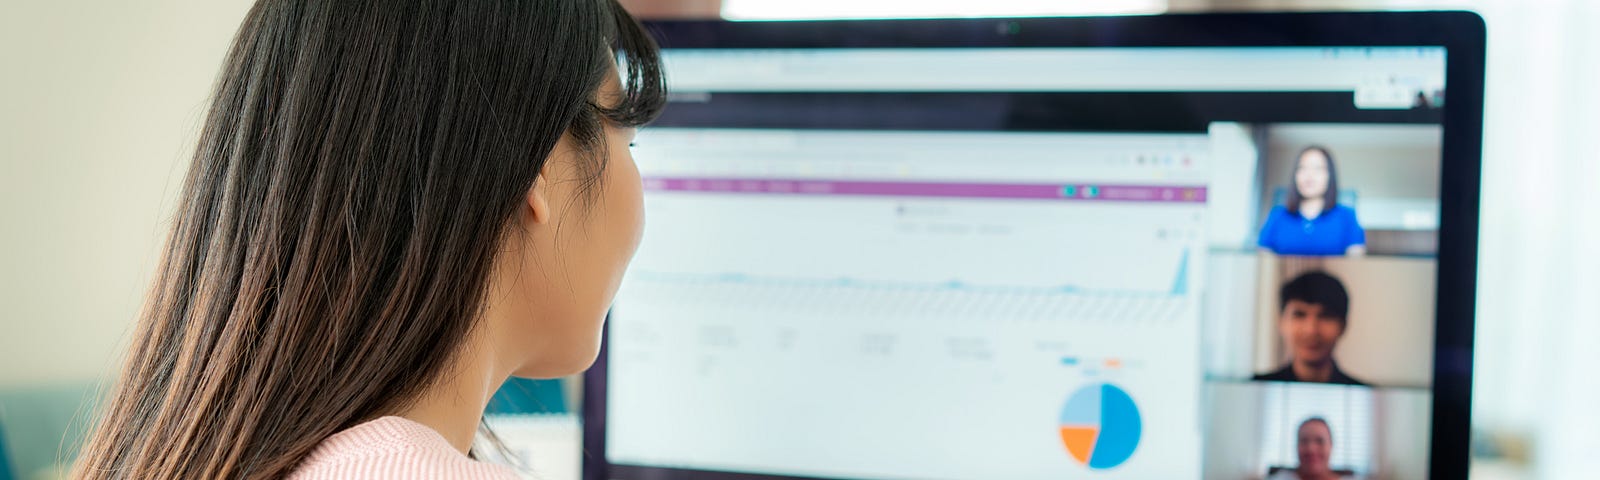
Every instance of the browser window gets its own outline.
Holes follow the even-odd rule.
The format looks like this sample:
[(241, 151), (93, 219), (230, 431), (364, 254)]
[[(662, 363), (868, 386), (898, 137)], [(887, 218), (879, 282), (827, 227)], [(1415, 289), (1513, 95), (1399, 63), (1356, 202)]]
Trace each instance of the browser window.
[(646, 235), (609, 318), (607, 459), (616, 464), (823, 477), (872, 478), (1053, 478), (1090, 472), (1110, 478), (1274, 478), (1317, 465), (1343, 476), (1418, 478), (1427, 474), (1440, 131), (1444, 54), (1439, 48), (1264, 48), (667, 50), (673, 104), (657, 125), (640, 132), (634, 153), (646, 188)]

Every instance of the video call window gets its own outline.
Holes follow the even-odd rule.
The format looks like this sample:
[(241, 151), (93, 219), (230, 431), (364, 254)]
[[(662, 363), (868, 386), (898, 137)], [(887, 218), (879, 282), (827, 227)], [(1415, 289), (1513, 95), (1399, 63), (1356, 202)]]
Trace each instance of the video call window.
[(1205, 326), (1211, 347), (1206, 353), (1208, 378), (1219, 381), (1251, 380), (1326, 383), (1424, 389), (1431, 386), (1434, 278), (1438, 218), (1439, 126), (1422, 124), (1277, 124), (1229, 124), (1212, 127), (1213, 145), (1236, 145), (1216, 160), (1225, 171), (1229, 162), (1245, 165), (1232, 170), (1255, 173), (1257, 195), (1238, 204), (1212, 204), (1214, 218), (1244, 209), (1256, 220), (1231, 229), (1214, 227), (1207, 283), (1209, 287)]
[(1269, 479), (1304, 466), (1316, 471), (1329, 471), (1348, 476), (1358, 472), (1371, 472), (1370, 460), (1373, 452), (1373, 396), (1371, 390), (1354, 388), (1293, 389), (1288, 388), (1264, 389), (1261, 454), (1262, 466), (1269, 474)]
[(1213, 222), (1205, 316), (1207, 395), (1206, 478), (1288, 479), (1299, 478), (1425, 478), (1431, 397), (1441, 129), (1432, 124), (1220, 123), (1210, 129), (1219, 169), (1236, 173), (1232, 178), (1214, 178), (1214, 182), (1238, 182), (1239, 173), (1254, 172), (1253, 198), (1211, 204), (1214, 218), (1236, 217), (1242, 209), (1255, 222)]
[(1340, 479), (1427, 478), (1428, 393), (1418, 389), (1377, 389), (1358, 386), (1268, 382), (1219, 382), (1208, 385), (1205, 478), (1262, 479), (1326, 478), (1327, 474)]
[[(1426, 479), (1431, 405), (1435, 278), (1438, 235), (1443, 51), (1425, 48), (1355, 51), (1289, 48), (1095, 51), (1071, 50), (680, 52), (677, 81), (701, 86), (703, 91), (680, 90), (662, 121), (640, 133), (636, 156), (646, 191), (646, 237), (608, 321), (606, 457), (612, 463), (833, 478), (1321, 478)], [(1238, 65), (1129, 93), (1127, 77), (1106, 73), (1178, 62)], [(1056, 69), (1081, 54), (1107, 67), (1022, 75), (1001, 68)], [(927, 72), (968, 61), (994, 62), (995, 69)], [(786, 432), (781, 443), (745, 441), (774, 431)]]
[(1432, 257), (1437, 253), (1437, 239), (1441, 130), (1437, 125), (1273, 124), (1256, 127), (1263, 184), (1260, 196), (1261, 229), (1255, 241), (1259, 247), (1280, 255), (1301, 256), (1391, 255)]

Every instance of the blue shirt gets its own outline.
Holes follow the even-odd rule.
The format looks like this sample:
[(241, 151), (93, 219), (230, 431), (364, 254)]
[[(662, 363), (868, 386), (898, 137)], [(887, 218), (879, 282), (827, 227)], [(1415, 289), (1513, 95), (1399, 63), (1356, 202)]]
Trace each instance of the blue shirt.
[(1259, 235), (1258, 245), (1281, 255), (1321, 256), (1343, 256), (1350, 246), (1365, 245), (1365, 232), (1359, 224), (1354, 209), (1341, 205), (1336, 205), (1331, 209), (1323, 212), (1314, 219), (1307, 219), (1283, 206), (1273, 207)]

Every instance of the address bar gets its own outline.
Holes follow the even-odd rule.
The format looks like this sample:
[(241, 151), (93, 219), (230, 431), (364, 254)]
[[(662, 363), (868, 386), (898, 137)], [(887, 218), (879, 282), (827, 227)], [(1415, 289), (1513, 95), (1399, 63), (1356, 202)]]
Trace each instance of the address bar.
[(1437, 47), (1245, 48), (1205, 47), (1171, 48), (980, 48), (913, 49), (670, 49), (663, 52), (670, 86), (678, 92), (857, 91), (1349, 91), (1386, 83), (1443, 87), (1444, 51)]

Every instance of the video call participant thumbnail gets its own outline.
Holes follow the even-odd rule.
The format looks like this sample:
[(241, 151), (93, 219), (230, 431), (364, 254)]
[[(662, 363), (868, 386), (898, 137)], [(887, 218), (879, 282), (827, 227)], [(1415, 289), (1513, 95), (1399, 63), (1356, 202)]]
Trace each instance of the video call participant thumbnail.
[(1351, 477), (1346, 473), (1337, 472), (1331, 468), (1330, 461), (1333, 445), (1331, 429), (1327, 421), (1319, 417), (1312, 417), (1302, 421), (1297, 430), (1296, 440), (1298, 464), (1295, 469), (1281, 471), (1270, 476), (1267, 480), (1335, 480)]
[(1364, 255), (1366, 251), (1365, 230), (1360, 226), (1353, 208), (1338, 203), (1337, 169), (1331, 152), (1324, 147), (1313, 146), (1303, 149), (1298, 156), (1293, 169), (1285, 205), (1275, 206), (1269, 213), (1258, 238), (1258, 244), (1261, 248), (1283, 255), (1322, 256)]
[(1284, 285), (1280, 292), (1278, 330), (1291, 355), (1287, 364), (1277, 371), (1256, 375), (1253, 381), (1307, 382), (1352, 385), (1367, 385), (1342, 372), (1333, 358), (1333, 352), (1348, 327), (1349, 297), (1346, 288), (1338, 279), (1325, 272), (1314, 271), (1300, 275)]

